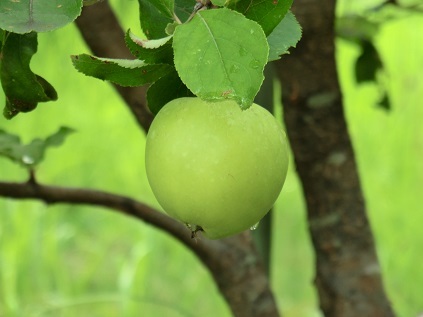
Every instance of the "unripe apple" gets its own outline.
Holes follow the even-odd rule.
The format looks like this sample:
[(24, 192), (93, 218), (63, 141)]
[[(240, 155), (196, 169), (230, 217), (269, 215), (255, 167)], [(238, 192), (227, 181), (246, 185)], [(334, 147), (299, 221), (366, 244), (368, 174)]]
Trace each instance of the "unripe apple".
[(285, 134), (273, 116), (265, 109), (255, 104), (246, 110), (242, 110), (235, 101), (208, 102), (194, 97), (176, 99), (170, 102), (161, 109), (155, 118), (148, 133), (146, 144), (146, 169), (149, 182), (155, 196), (166, 213), (186, 224), (194, 231), (200, 230), (211, 239), (223, 238), (243, 231), (253, 226), (269, 211), (279, 195), (286, 177), (288, 162), (288, 150)]

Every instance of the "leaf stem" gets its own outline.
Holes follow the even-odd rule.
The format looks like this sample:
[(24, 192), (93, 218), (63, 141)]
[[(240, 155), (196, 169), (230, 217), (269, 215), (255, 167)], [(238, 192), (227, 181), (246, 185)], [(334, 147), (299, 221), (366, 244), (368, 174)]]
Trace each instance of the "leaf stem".
[(182, 24), (181, 20), (179, 18), (176, 14), (177, 13), (173, 12), (173, 17), (175, 21), (179, 24)]

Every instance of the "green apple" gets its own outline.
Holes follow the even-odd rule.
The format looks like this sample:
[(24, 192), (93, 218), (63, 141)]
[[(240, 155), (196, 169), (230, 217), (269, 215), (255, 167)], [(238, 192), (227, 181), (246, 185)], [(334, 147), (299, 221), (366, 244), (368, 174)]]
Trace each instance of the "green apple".
[(235, 101), (207, 102), (195, 97), (175, 99), (161, 109), (155, 118), (147, 135), (146, 148), (146, 172), (153, 193), (166, 213), (186, 224), (193, 232), (200, 231), (209, 238), (214, 239), (226, 237), (243, 231), (255, 225), (269, 211), (279, 195), (286, 177), (288, 162), (288, 150), (285, 134), (273, 116), (265, 109), (255, 104), (246, 110), (242, 110)]

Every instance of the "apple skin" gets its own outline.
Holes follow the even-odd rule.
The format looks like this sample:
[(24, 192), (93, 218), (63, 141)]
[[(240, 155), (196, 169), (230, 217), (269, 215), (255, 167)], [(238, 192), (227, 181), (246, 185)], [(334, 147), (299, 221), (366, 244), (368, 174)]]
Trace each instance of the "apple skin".
[(265, 109), (255, 104), (246, 110), (241, 110), (235, 101), (207, 102), (195, 97), (173, 99), (161, 109), (153, 121), (147, 136), (146, 145), (146, 170), (149, 183), (156, 198), (166, 213), (186, 224), (194, 231), (200, 225), (204, 235), (211, 239), (217, 239), (239, 233), (255, 225), (271, 209), (281, 190), (286, 177), (288, 165), (288, 148), (285, 134), (273, 116)]

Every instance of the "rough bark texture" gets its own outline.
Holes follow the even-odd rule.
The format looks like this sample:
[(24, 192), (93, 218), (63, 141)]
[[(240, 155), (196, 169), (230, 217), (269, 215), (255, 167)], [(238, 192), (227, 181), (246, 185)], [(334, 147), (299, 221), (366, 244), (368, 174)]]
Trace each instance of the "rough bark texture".
[(315, 284), (318, 291), (321, 309), (327, 317), (354, 317), (358, 316), (387, 317), (394, 315), (383, 288), (378, 262), (371, 230), (367, 217), (352, 146), (343, 112), (342, 97), (338, 80), (335, 60), (334, 29), (335, 0), (295, 0), (293, 10), (303, 28), (303, 37), (292, 55), (284, 57), (277, 67), (283, 90), (284, 117), (290, 142), (294, 153), (296, 166), (303, 188), (307, 207), (309, 226), (316, 257), (316, 271)]

